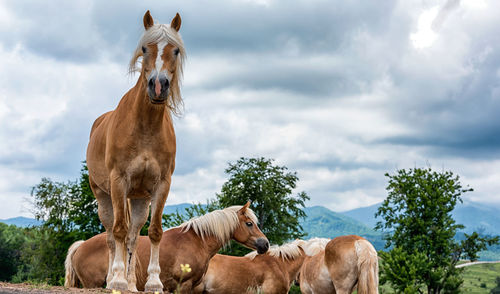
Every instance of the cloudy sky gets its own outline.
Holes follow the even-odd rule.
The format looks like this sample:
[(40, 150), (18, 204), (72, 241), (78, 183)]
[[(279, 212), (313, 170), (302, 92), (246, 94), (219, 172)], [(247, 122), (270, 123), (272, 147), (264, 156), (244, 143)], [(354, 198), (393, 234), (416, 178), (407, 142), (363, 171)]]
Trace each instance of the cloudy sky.
[(25, 199), (42, 177), (63, 181), (76, 179), (85, 156), (90, 127), (97, 116), (114, 108), (122, 96), (135, 82), (138, 76), (127, 76), (127, 64), (143, 30), (142, 18), (147, 8), (159, 23), (169, 23), (177, 11), (183, 17), (181, 30), (188, 56), (183, 87), (185, 110), (182, 117), (175, 119), (178, 151), (172, 189), (167, 204), (203, 201), (218, 192), (226, 179), (224, 170), (228, 163), (243, 157), (268, 157), (298, 173), (300, 180), (297, 191), (305, 191), (312, 197), (308, 205), (323, 205), (337, 212), (377, 203), (385, 197), (386, 172), (393, 173), (400, 168), (427, 167), (450, 170), (460, 175), (463, 183), (476, 189), (466, 199), (500, 206), (500, 1), (471, 0), (365, 1), (282, 0), (164, 1), (0, 1), (0, 219), (30, 214)]

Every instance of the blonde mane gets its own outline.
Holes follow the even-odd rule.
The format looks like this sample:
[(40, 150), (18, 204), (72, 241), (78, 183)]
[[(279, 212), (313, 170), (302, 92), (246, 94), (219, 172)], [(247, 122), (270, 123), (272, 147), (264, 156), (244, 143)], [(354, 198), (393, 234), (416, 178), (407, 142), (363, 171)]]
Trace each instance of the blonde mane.
[[(234, 231), (238, 228), (239, 224), (238, 211), (244, 206), (233, 206), (220, 210), (216, 210), (205, 215), (193, 218), (190, 220), (178, 226), (185, 232), (191, 229), (204, 240), (205, 236), (215, 236), (223, 245), (227, 244), (230, 240)], [(249, 218), (255, 223), (257, 224), (258, 220), (254, 213), (251, 209), (247, 208), (245, 214)]]
[[(296, 258), (302, 254), (301, 249), (307, 243), (302, 240), (297, 239), (292, 242), (281, 245), (282, 246), (272, 245), (268, 250), (267, 254), (274, 257), (280, 257), (284, 260), (292, 260)], [(258, 255), (257, 251), (253, 251), (244, 256), (252, 260)]]
[(180, 91), (180, 87), (182, 82), (183, 72), (183, 67), (186, 56), (184, 45), (180, 33), (175, 30), (176, 29), (171, 28), (169, 24), (155, 24), (145, 31), (141, 37), (130, 61), (129, 66), (129, 73), (139, 72), (140, 68), (137, 65), (138, 59), (143, 56), (142, 47), (151, 44), (155, 44), (164, 41), (175, 46), (180, 50), (176, 62), (176, 69), (170, 83), (170, 87), (168, 107), (175, 114), (180, 114), (182, 106), (182, 99)]
[(305, 245), (303, 247), (304, 250), (307, 255), (312, 256), (313, 256), (319, 253), (323, 250), (324, 250), (329, 241), (331, 241), (330, 239), (326, 238), (312, 238), (312, 239), (305, 241)]

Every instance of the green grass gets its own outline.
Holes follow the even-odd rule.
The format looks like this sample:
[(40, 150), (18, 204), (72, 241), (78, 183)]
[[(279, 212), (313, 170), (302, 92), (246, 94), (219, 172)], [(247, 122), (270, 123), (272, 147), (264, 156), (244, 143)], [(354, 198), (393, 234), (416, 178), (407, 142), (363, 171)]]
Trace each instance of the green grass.
[[(500, 276), (500, 263), (495, 264), (481, 264), (465, 267), (463, 273), (464, 283), (462, 287), (462, 293), (489, 293), (491, 289), (495, 287), (495, 280), (497, 276)], [(480, 286), (483, 285), (483, 287)]]
[[(495, 281), (496, 277), (500, 276), (500, 263), (495, 264), (479, 264), (470, 266), (464, 268), (463, 275), (464, 282), (461, 288), (461, 293), (484, 294), (488, 294), (492, 288), (496, 287)], [(388, 284), (378, 286), (381, 294), (390, 293), (395, 293)], [(465, 262), (459, 262), (460, 264)]]

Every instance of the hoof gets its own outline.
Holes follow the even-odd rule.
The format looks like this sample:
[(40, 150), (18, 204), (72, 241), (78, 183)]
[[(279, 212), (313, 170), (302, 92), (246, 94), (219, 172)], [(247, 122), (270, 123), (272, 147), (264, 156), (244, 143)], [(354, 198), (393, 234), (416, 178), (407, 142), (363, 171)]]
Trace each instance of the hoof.
[(131, 292), (138, 292), (137, 287), (136, 289), (136, 285), (128, 285), (128, 291)]
[(119, 279), (115, 278), (117, 279), (113, 279), (106, 288), (109, 289), (115, 290), (126, 291), (128, 290), (128, 284), (126, 280), (124, 279)]
[(148, 281), (145, 286), (145, 292), (156, 292), (163, 293), (163, 286), (160, 281), (160, 284), (152, 282), (150, 284), (149, 281)]

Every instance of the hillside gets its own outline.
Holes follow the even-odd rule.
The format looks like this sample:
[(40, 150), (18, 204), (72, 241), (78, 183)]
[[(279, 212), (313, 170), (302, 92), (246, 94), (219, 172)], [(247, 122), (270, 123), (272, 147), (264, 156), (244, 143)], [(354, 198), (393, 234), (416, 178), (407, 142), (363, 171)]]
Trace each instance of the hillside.
[(15, 218), (4, 219), (0, 219), (0, 222), (10, 225), (15, 225), (19, 227), (23, 227), (36, 226), (40, 225), (42, 222), (37, 220), (33, 218), (21, 217), (13, 217)]
[[(499, 207), (468, 201), (462, 204), (458, 203), (452, 214), (457, 223), (465, 225), (465, 232), (468, 233), (475, 231), (481, 232), (485, 234), (500, 235), (500, 209)], [(381, 219), (375, 219), (374, 215), (381, 203), (373, 205), (355, 209), (341, 213), (361, 222), (371, 228), (375, 226), (376, 221)]]
[(304, 210), (307, 216), (301, 223), (304, 231), (308, 234), (306, 238), (318, 237), (333, 238), (338, 236), (354, 234), (362, 236), (366, 238), (373, 243), (377, 250), (382, 249), (384, 244), (380, 233), (373, 230), (364, 224), (348, 216), (334, 212), (322, 206), (315, 206), (311, 207), (306, 207)]

